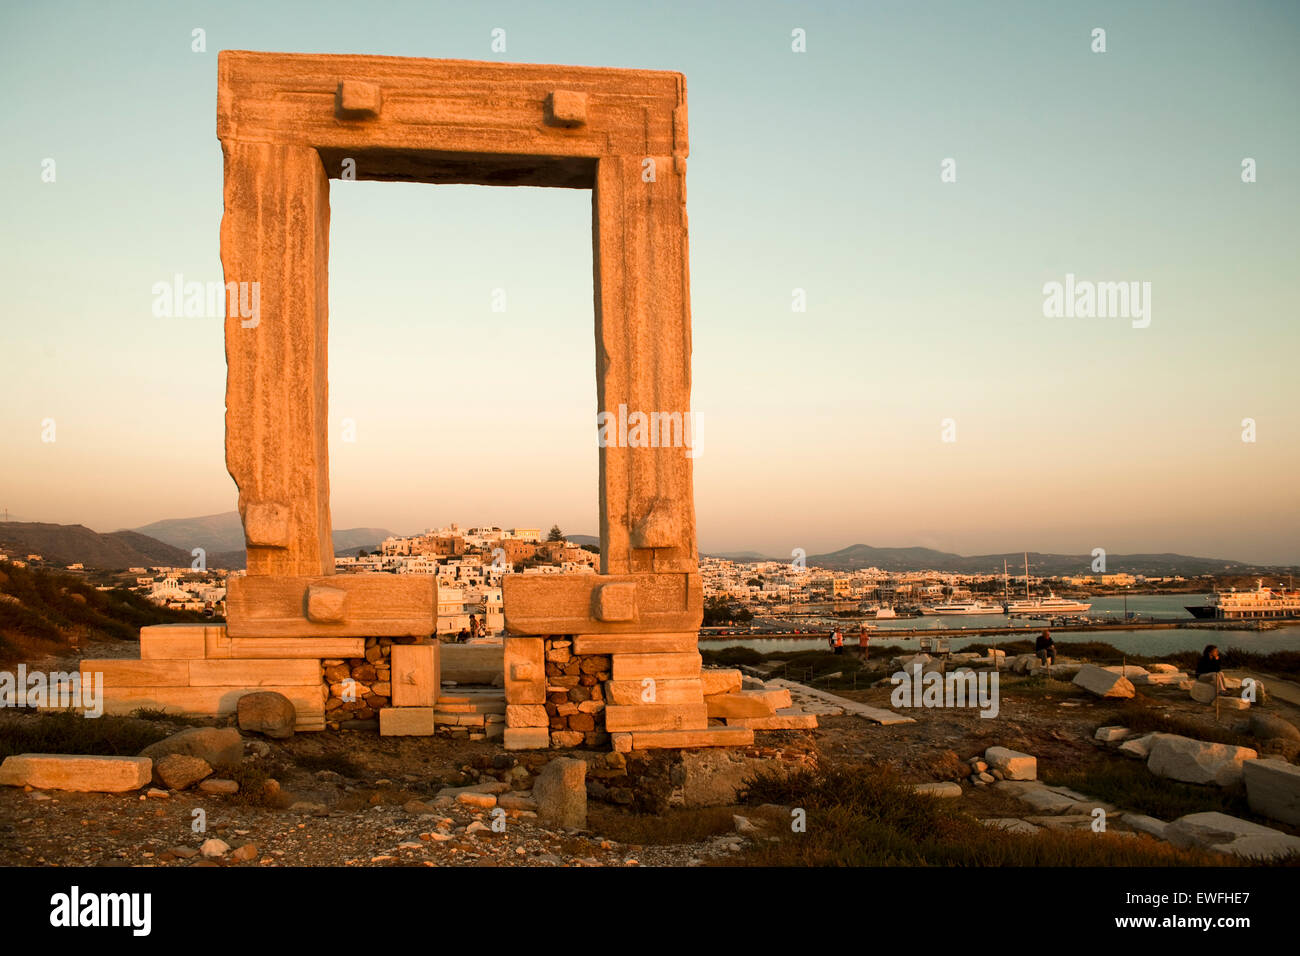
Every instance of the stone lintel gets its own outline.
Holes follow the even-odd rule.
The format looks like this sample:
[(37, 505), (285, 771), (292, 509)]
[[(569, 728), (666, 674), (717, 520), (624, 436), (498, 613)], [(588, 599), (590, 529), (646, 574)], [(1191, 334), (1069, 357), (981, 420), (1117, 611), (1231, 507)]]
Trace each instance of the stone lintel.
[[(507, 575), (503, 580), (506, 629), (513, 635), (630, 634), (641, 632), (697, 632), (702, 619), (702, 582), (698, 573), (615, 575), (584, 574), (560, 575)], [(600, 595), (611, 585), (633, 585), (636, 614), (633, 619), (605, 620), (601, 618)]]
[[(311, 576), (235, 576), (228, 581), (226, 631), (229, 638), (314, 637), (428, 636), (436, 630), (436, 578), (430, 575), (399, 575), (376, 573)], [(331, 621), (309, 618), (310, 599), (314, 588), (343, 592), (347, 611)]]

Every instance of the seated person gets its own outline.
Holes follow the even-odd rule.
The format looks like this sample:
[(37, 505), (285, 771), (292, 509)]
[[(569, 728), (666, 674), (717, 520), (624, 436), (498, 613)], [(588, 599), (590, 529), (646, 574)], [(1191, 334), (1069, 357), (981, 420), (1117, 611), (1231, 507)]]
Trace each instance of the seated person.
[(1035, 643), (1035, 651), (1040, 662), (1045, 665), (1054, 664), (1056, 653), (1055, 645), (1049, 631), (1044, 630)]
[(1226, 682), (1221, 672), (1222, 662), (1219, 651), (1216, 645), (1207, 645), (1196, 665), (1196, 679), (1214, 683), (1217, 693), (1223, 693), (1226, 688)]

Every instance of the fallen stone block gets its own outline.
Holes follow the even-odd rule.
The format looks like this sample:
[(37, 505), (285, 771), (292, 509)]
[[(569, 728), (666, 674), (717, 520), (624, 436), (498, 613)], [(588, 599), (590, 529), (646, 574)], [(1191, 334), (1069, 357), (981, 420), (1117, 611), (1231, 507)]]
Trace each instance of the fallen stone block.
[(1030, 755), (998, 746), (988, 748), (985, 752), (984, 759), (990, 768), (1000, 770), (1006, 779), (1017, 781), (1037, 780), (1036, 765), (1036, 758)]
[(1079, 801), (1045, 788), (1026, 789), (1017, 794), (1017, 798), (1042, 814), (1056, 815), (1070, 813), (1077, 813), (1081, 810), (1090, 810), (1091, 807), (1082, 806)]
[(560, 757), (551, 760), (543, 769), (534, 782), (533, 798), (537, 805), (538, 819), (544, 823), (574, 829), (585, 829), (587, 817), (586, 764), (583, 760)]
[(1257, 758), (1257, 752), (1248, 748), (1200, 741), (1173, 734), (1155, 734), (1151, 743), (1147, 769), (1159, 776), (1191, 783), (1227, 786), (1242, 779), (1242, 763)]
[(198, 788), (201, 791), (206, 793), (226, 795), (237, 793), (239, 789), (238, 783), (234, 780), (209, 777), (199, 783)]
[(1116, 665), (1103, 667), (1104, 670), (1130, 678), (1141, 676), (1146, 677), (1150, 672), (1144, 667), (1134, 664), (1132, 665)]
[(913, 791), (919, 795), (941, 798), (954, 798), (961, 797), (963, 791), (959, 783), (948, 781), (946, 782), (923, 783), (914, 785)]
[(1122, 817), (1122, 822), (1135, 830), (1162, 839), (1166, 839), (1166, 832), (1169, 824), (1156, 818), (1140, 814), (1124, 813)]
[(1255, 813), (1295, 826), (1300, 826), (1300, 767), (1277, 759), (1258, 759), (1245, 761), (1242, 768), (1249, 806)]
[(1013, 833), (1024, 834), (1032, 834), (1040, 831), (1040, 827), (1025, 820), (1014, 818), (987, 818), (980, 821), (983, 825)]
[(7, 757), (0, 766), (0, 785), (16, 786), (84, 792), (124, 792), (148, 786), (152, 778), (152, 760), (146, 757), (105, 756), (50, 754), (21, 754)]
[(1027, 822), (1048, 829), (1058, 830), (1073, 829), (1091, 829), (1094, 818), (1091, 813), (1067, 813), (1055, 816), (1028, 816), (1024, 818)]
[(1300, 853), (1300, 839), (1277, 830), (1217, 812), (1203, 812), (1183, 816), (1170, 823), (1166, 831), (1166, 838), (1176, 846), (1199, 848), (1255, 860), (1273, 861)]
[(1122, 675), (1094, 665), (1088, 664), (1082, 666), (1071, 682), (1099, 697), (1117, 699), (1132, 698), (1135, 694), (1135, 689), (1131, 681)]
[(1094, 739), (1105, 742), (1113, 742), (1124, 739), (1132, 732), (1128, 728), (1120, 726), (1107, 726), (1098, 728), (1094, 735)]
[(1149, 756), (1152, 740), (1156, 734), (1147, 734), (1139, 737), (1126, 740), (1119, 745), (1117, 752), (1125, 756), (1146, 760)]

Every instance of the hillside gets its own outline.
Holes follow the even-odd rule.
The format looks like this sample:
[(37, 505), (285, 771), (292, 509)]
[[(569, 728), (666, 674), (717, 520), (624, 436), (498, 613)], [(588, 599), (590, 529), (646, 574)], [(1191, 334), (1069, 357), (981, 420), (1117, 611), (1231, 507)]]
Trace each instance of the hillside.
[(101, 591), (75, 576), (32, 567), (20, 568), (0, 563), (0, 661), (29, 660), (40, 655), (64, 653), (74, 644), (83, 648), (87, 642), (98, 640), (137, 640), (140, 627), (153, 624), (209, 621), (200, 614), (162, 609), (124, 589)]
[(36, 522), (0, 522), (0, 545), (19, 557), (32, 553), (40, 554), (47, 564), (67, 565), (80, 562), (87, 567), (112, 570), (159, 565), (184, 567), (191, 565), (191, 553), (134, 531), (124, 531), (102, 534), (81, 525), (64, 525)]
[[(190, 518), (164, 519), (120, 534), (139, 533), (184, 550), (188, 555), (194, 547), (203, 547), (207, 553), (207, 563), (210, 568), (241, 569), (245, 567), (246, 555), (243, 528), (238, 512), (232, 511), (220, 514)], [(385, 538), (392, 536), (392, 532), (382, 528), (359, 527), (332, 531), (332, 540), (336, 555), (355, 553), (358, 549), (375, 550)]]

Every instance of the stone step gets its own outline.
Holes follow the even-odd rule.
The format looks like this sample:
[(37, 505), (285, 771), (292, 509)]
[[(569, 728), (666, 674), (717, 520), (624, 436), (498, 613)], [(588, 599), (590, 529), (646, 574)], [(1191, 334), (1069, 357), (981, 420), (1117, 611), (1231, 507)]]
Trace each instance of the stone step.
[(753, 744), (754, 734), (752, 729), (736, 727), (710, 727), (705, 729), (689, 730), (634, 731), (626, 734), (615, 733), (611, 735), (615, 750), (683, 749), (687, 748), (749, 746)]
[(795, 712), (792, 708), (782, 710), (772, 716), (727, 718), (727, 727), (742, 727), (754, 730), (789, 730), (814, 729), (818, 727), (817, 715)]

